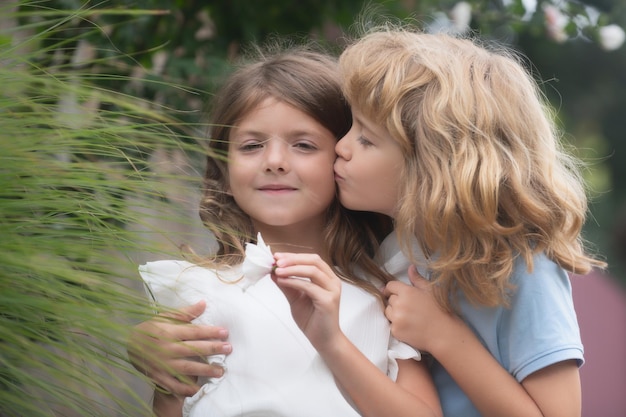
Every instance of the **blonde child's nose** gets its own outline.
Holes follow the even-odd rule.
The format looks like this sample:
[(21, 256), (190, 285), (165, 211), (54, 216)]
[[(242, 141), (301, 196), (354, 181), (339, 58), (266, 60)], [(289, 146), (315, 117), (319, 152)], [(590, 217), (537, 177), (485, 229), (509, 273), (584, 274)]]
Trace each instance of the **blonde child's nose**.
[(335, 151), (338, 157), (342, 158), (343, 159), (349, 159), (349, 154), (348, 137), (349, 133), (348, 133), (337, 142), (335, 147)]

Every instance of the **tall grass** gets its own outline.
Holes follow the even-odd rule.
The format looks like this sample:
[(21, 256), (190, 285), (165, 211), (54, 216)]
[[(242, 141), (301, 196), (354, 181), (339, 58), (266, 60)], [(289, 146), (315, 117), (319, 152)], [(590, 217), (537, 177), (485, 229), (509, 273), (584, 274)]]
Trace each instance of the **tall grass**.
[[(152, 312), (139, 288), (135, 264), (138, 252), (167, 252), (166, 246), (156, 246), (160, 223), (180, 221), (171, 217), (181, 201), (171, 201), (171, 181), (193, 188), (200, 175), (189, 176), (177, 168), (158, 173), (151, 164), (153, 154), (187, 156), (189, 161), (201, 152), (195, 128), (178, 123), (169, 111), (147, 102), (96, 86), (92, 80), (104, 77), (123, 77), (106, 73), (106, 62), (98, 62), (98, 72), (80, 57), (83, 35), (70, 39), (55, 35), (67, 29), (73, 18), (88, 19), (87, 11), (71, 13), (37, 9), (24, 21), (13, 6), (0, 6), (3, 23), (0, 33), (0, 416), (134, 416), (149, 415), (148, 408), (134, 389), (132, 381), (142, 379), (127, 362), (125, 344), (129, 326)], [(59, 56), (73, 57), (69, 60), (54, 59)]]

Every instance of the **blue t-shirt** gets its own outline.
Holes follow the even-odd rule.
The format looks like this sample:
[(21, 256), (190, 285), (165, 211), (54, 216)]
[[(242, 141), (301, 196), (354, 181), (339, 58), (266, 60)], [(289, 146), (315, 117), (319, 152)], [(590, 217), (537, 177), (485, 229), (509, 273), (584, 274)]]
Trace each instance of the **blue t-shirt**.
[[(548, 366), (565, 360), (576, 359), (580, 367), (583, 363), (583, 348), (572, 298), (571, 282), (566, 272), (543, 254), (534, 256), (534, 269), (529, 273), (522, 258), (516, 261), (511, 282), (516, 286), (510, 301), (510, 308), (498, 307), (490, 308), (473, 306), (461, 293), (459, 300), (460, 314), (484, 345), (504, 368), (520, 382), (530, 374)], [(431, 370), (440, 398), (445, 417), (481, 417), (469, 399), (441, 365), (435, 361)], [(402, 281), (408, 282), (408, 261), (399, 251), (396, 236), (392, 233), (381, 246), (381, 254), (386, 269)], [(425, 276), (423, 269), (420, 273)]]

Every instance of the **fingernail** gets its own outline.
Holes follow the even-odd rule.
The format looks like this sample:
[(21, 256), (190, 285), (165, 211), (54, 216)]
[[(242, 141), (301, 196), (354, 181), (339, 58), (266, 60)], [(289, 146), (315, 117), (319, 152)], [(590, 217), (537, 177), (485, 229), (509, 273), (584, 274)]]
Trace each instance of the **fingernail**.
[(222, 353), (231, 353), (232, 351), (232, 345), (230, 343), (226, 343), (222, 345)]

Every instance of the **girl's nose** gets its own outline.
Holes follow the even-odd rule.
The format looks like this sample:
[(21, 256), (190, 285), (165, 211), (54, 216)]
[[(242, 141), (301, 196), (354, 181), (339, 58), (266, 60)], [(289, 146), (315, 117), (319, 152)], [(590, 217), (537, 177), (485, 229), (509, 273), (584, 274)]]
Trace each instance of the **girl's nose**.
[(276, 172), (283, 173), (289, 171), (290, 165), (288, 159), (288, 144), (282, 140), (277, 138), (269, 140), (266, 146), (264, 170), (267, 172)]

